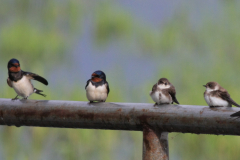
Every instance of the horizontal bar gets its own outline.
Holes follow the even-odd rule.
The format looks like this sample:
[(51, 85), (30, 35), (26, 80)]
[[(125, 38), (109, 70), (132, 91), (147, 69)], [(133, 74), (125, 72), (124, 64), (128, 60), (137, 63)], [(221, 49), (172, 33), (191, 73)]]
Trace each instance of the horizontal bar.
[(0, 125), (30, 126), (53, 127), (76, 128), (102, 129), (121, 130), (130, 130), (143, 131), (143, 125), (146, 124), (154, 128), (167, 132), (180, 132), (185, 133), (208, 134), (240, 135), (240, 118), (230, 117), (230, 115), (240, 110), (239, 108), (226, 108), (222, 107), (214, 108), (210, 108), (207, 106), (175, 105), (163, 105), (154, 107), (153, 104), (141, 103), (92, 103), (76, 101), (56, 101), (52, 100), (48, 101), (36, 100), (19, 100), (13, 101), (9, 99), (0, 99)]

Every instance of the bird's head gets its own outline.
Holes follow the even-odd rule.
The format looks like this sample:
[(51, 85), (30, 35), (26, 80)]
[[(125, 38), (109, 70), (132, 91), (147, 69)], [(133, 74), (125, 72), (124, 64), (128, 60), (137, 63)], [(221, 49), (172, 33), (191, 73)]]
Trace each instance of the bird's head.
[(103, 80), (106, 81), (106, 76), (104, 72), (99, 70), (97, 71), (96, 71), (92, 74), (91, 79), (93, 82), (99, 82)]
[(158, 86), (160, 89), (164, 89), (172, 87), (171, 86), (171, 84), (167, 78), (163, 78), (159, 79), (158, 84)]
[(210, 91), (208, 92), (214, 91), (219, 89), (219, 84), (216, 82), (209, 82), (205, 85), (203, 85), (206, 89), (206, 91)]
[(13, 58), (14, 59), (11, 59), (8, 63), (8, 71), (11, 72), (19, 72), (21, 70), (19, 61), (18, 60)]

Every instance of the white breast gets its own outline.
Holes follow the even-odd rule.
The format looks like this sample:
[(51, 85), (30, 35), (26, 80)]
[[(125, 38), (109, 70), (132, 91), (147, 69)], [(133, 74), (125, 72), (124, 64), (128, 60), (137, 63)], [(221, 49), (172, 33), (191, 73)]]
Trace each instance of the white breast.
[(34, 89), (32, 84), (31, 83), (30, 79), (29, 79), (25, 76), (23, 76), (22, 79), (21, 79), (16, 82), (12, 81), (12, 86), (17, 94), (22, 97), (26, 98), (32, 94)]
[(156, 91), (152, 94), (151, 95), (152, 91), (150, 91), (150, 95), (153, 101), (157, 103), (158, 104), (160, 104), (159, 95), (160, 92), (158, 91)]
[(107, 94), (107, 90), (106, 85), (104, 85), (96, 87), (93, 84), (92, 86), (92, 82), (89, 82), (89, 83), (86, 89), (86, 95), (89, 101), (104, 101), (106, 100), (108, 95)]
[(214, 97), (206, 94), (204, 97), (206, 101), (209, 106), (219, 106), (226, 107), (230, 107), (230, 105), (227, 101), (220, 98)]
[[(161, 96), (160, 103), (167, 104), (167, 103), (170, 104), (172, 103), (172, 99), (167, 96), (161, 92)], [(171, 96), (170, 95), (170, 97), (171, 97)]]
[[(158, 104), (168, 104), (172, 103), (172, 99), (168, 99), (170, 98), (166, 96), (160, 91), (162, 90), (158, 91), (160, 90), (156, 91), (155, 91), (152, 95), (150, 91), (150, 95), (152, 99), (152, 100)], [(159, 95), (161, 94), (161, 96), (159, 99)]]
[(204, 95), (204, 97), (206, 102), (210, 107), (212, 104), (210, 100), (210, 96), (207, 94)]

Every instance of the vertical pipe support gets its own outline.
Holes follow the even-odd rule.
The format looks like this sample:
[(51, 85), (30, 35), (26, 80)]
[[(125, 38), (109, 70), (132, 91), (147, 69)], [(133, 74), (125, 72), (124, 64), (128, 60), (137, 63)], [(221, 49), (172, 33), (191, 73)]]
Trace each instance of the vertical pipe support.
[(143, 160), (169, 160), (169, 156), (168, 141), (168, 132), (164, 132), (158, 129), (154, 129), (148, 125), (144, 125), (143, 128)]

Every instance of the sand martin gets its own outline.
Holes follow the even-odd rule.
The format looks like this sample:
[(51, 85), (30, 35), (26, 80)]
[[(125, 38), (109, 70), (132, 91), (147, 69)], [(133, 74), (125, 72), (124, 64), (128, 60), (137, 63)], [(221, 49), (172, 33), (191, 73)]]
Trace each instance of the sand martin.
[(163, 104), (172, 104), (174, 102), (178, 104), (179, 104), (178, 99), (177, 101), (175, 87), (170, 83), (168, 79), (164, 78), (161, 78), (153, 87), (151, 92), (150, 90), (150, 95), (154, 102), (156, 102), (155, 106), (156, 105)]
[(106, 76), (105, 73), (99, 70), (97, 71), (96, 71), (92, 74), (91, 79), (88, 80), (86, 85), (85, 87), (87, 99), (90, 101), (91, 104), (94, 100), (95, 101), (105, 102), (110, 91), (108, 83), (106, 80)]
[(21, 70), (19, 61), (16, 59), (11, 59), (8, 63), (8, 74), (9, 76), (7, 80), (7, 84), (12, 88), (14, 89), (17, 94), (17, 96), (11, 100), (15, 100), (19, 98), (17, 97), (20, 96), (26, 99), (33, 93), (35, 93), (41, 95), (45, 97), (47, 95), (41, 94), (42, 90), (37, 90), (39, 89), (34, 88), (31, 82), (31, 79), (36, 80), (46, 85), (48, 85), (48, 84), (47, 80), (40, 76), (36, 74), (30, 72), (26, 72)]
[(202, 86), (206, 87), (206, 91), (204, 92), (204, 96), (205, 100), (210, 107), (232, 107), (232, 105), (239, 107), (240, 107), (236, 102), (231, 99), (230, 95), (227, 91), (227, 90), (222, 87), (216, 82), (209, 82), (205, 85)]

